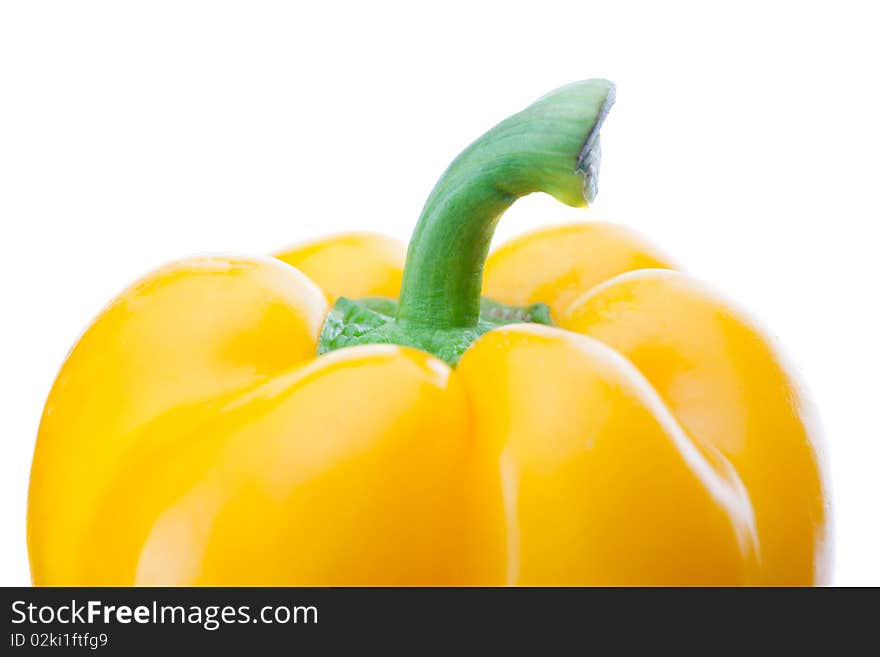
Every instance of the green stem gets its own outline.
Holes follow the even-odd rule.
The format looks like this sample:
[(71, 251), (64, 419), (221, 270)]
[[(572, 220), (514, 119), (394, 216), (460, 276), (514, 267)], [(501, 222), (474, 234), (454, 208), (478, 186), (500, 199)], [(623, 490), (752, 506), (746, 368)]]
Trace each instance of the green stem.
[(546, 192), (565, 204), (578, 207), (592, 201), (596, 193), (599, 158), (599, 129), (614, 99), (614, 85), (606, 80), (588, 80), (571, 84), (548, 94), (524, 110), (503, 121), (472, 144), (454, 160), (434, 188), (425, 205), (410, 242), (396, 318), (401, 327), (431, 327), (436, 330), (476, 327), (479, 319), (483, 267), (498, 219), (517, 198), (535, 192)]
[(484, 263), (498, 218), (519, 197), (540, 190), (571, 206), (583, 206), (595, 197), (599, 162), (598, 131), (614, 99), (614, 85), (604, 80), (587, 80), (558, 89), (490, 130), (454, 160), (430, 194), (410, 242), (399, 303), (389, 299), (338, 299), (325, 320), (317, 345), (318, 354), (362, 344), (397, 344), (422, 349), (454, 366), (471, 344), (483, 334), (499, 326), (515, 322), (551, 323), (549, 308), (540, 302), (524, 307), (512, 307), (480, 297)]

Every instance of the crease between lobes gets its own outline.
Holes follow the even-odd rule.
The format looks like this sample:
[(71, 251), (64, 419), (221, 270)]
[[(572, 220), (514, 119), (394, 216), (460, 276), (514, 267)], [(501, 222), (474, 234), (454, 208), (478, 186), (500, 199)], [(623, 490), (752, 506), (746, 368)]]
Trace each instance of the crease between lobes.
[(627, 360), (599, 342), (555, 329), (530, 324), (496, 329), (479, 339), (465, 355), (458, 368), (473, 403), (477, 441), (492, 453), (504, 493), (506, 532), (509, 550), (518, 544), (517, 553), (508, 555), (508, 583), (532, 585), (713, 583), (744, 584), (758, 581), (759, 548), (749, 496), (731, 465), (711, 445), (699, 444), (686, 435), (648, 382)]

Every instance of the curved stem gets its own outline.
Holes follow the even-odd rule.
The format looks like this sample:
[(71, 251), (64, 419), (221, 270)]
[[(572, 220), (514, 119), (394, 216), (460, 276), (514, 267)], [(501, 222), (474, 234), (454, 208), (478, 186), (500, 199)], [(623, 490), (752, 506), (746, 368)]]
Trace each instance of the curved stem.
[(427, 200), (409, 245), (396, 321), (403, 327), (409, 325), (436, 329), (469, 328), (478, 325), (483, 267), (498, 219), (519, 197), (538, 191), (550, 194), (563, 203), (577, 207), (592, 201), (596, 193), (599, 158), (598, 131), (614, 99), (614, 85), (608, 81), (596, 79), (573, 83), (548, 94), (524, 110), (500, 123), (473, 143), (454, 160), (438, 182)]
[(614, 85), (604, 80), (587, 80), (558, 89), (493, 128), (462, 152), (445, 172), (427, 200), (409, 246), (399, 303), (389, 299), (338, 299), (325, 320), (316, 348), (319, 354), (341, 348), (365, 344), (398, 344), (423, 350), (454, 366), (473, 342), (492, 328), (514, 322), (550, 323), (549, 308), (540, 303), (518, 308), (480, 298), (483, 268), (498, 217), (519, 197), (540, 190), (571, 206), (583, 206), (595, 197), (599, 162), (598, 131), (614, 99)]

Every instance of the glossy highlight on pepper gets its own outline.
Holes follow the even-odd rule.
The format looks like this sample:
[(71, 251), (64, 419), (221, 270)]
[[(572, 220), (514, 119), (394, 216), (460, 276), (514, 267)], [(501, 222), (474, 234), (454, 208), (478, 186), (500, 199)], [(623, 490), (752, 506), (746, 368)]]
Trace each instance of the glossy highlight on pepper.
[(32, 467), (28, 509), (28, 546), (35, 585), (807, 585), (827, 583), (829, 573), (829, 502), (818, 426), (802, 387), (760, 325), (747, 313), (686, 272), (647, 239), (622, 226), (594, 221), (540, 228), (488, 253), (497, 220), (519, 196), (542, 191), (571, 206), (585, 206), (597, 193), (599, 130), (614, 100), (614, 86), (605, 80), (586, 80), (554, 91), (481, 136), (452, 163), (430, 194), (409, 245), (369, 232), (349, 233), (287, 248), (273, 257), (217, 256), (185, 259), (158, 269), (120, 294), (90, 325), (63, 363), (45, 406)]

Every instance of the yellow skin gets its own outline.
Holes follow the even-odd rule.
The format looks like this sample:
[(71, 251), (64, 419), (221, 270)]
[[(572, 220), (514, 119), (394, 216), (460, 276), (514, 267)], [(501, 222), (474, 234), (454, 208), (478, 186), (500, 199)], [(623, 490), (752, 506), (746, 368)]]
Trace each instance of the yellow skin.
[[(796, 383), (762, 332), (741, 312), (681, 272), (641, 237), (608, 224), (590, 223), (540, 230), (500, 248), (486, 263), (485, 292), (506, 303), (546, 301), (559, 328), (522, 324), (493, 329), (470, 346), (455, 369), (421, 350), (390, 345), (352, 346), (315, 358), (315, 345), (330, 297), (396, 295), (404, 254), (392, 241), (370, 235), (345, 235), (278, 254), (307, 273), (273, 258), (194, 258), (161, 268), (120, 295), (91, 325), (65, 361), (48, 399), (38, 437), (30, 487), (28, 536), (33, 582), (39, 585), (192, 585), (815, 584), (827, 581), (827, 496), (816, 446), (817, 431)], [(543, 248), (565, 257), (534, 258)]]
[(320, 282), (321, 287), (332, 303), (341, 296), (356, 298), (374, 296), (396, 298), (399, 294), (403, 272), (403, 265), (406, 254), (406, 245), (398, 240), (382, 235), (364, 232), (353, 232), (294, 246), (276, 253), (275, 257), (295, 267), (312, 279)]

